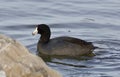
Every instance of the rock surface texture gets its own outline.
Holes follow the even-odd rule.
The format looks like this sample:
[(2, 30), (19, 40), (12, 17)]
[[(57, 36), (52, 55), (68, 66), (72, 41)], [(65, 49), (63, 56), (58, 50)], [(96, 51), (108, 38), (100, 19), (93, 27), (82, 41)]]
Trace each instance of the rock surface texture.
[(57, 70), (52, 69), (46, 65), (44, 61), (39, 57), (28, 52), (30, 51), (26, 50), (28, 49), (26, 48), (17, 41), (5, 36), (0, 34), (0, 71), (4, 71), (6, 76), (7, 77), (62, 77), (61, 74), (56, 71)]

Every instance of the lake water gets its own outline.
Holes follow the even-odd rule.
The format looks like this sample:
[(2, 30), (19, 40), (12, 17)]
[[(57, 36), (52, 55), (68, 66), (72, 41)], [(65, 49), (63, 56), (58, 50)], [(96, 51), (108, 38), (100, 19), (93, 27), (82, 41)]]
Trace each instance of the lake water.
[(92, 43), (96, 46), (100, 48), (98, 49), (97, 49), (93, 52), (97, 55), (89, 58), (85, 58), (81, 60), (69, 59), (59, 59), (53, 58), (51, 62), (46, 62), (49, 66), (57, 70), (61, 73), (62, 73), (64, 77), (119, 77), (120, 75), (120, 23), (120, 0), (0, 0), (0, 33), (3, 34), (7, 35), (13, 38), (18, 40), (29, 49), (31, 53), (36, 54), (36, 45), (39, 38), (39, 35), (35, 36), (31, 36), (33, 35), (31, 34), (34, 29), (36, 24), (40, 24), (42, 23), (49, 24), (51, 28), (52, 32), (52, 36), (51, 38), (59, 36), (70, 36), (75, 37), (86, 40), (87, 41), (94, 42)]

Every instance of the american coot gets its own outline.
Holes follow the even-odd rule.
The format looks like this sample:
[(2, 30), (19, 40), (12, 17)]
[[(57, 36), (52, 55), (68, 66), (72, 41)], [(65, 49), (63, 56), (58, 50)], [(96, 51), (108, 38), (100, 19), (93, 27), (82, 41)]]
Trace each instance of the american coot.
[(84, 56), (92, 54), (92, 52), (94, 49), (95, 48), (91, 42), (87, 42), (83, 40), (77, 38), (64, 36), (60, 37), (55, 37), (57, 38), (50, 39), (51, 33), (49, 26), (45, 24), (39, 24), (33, 32), (32, 34), (34, 35), (36, 34), (40, 34), (41, 36), (38, 42), (37, 46), (37, 50), (39, 53), (40, 54), (46, 55), (49, 56), (67, 56), (71, 57), (80, 56)]

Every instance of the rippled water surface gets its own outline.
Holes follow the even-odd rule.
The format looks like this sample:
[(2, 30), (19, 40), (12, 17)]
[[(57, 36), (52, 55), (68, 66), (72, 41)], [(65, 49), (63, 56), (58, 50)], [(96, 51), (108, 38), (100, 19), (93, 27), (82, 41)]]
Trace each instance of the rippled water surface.
[(13, 38), (18, 40), (29, 49), (31, 53), (36, 54), (36, 45), (39, 38), (39, 35), (35, 36), (32, 36), (31, 33), (35, 27), (36, 24), (40, 24), (42, 23), (49, 24), (51, 28), (52, 32), (52, 36), (51, 38), (59, 36), (70, 36), (75, 37), (86, 40), (87, 41), (94, 42), (92, 43), (96, 46), (100, 48), (98, 50), (97, 48), (94, 52), (97, 56), (85, 58), (81, 60), (69, 59), (59, 59), (53, 58), (51, 62), (46, 62), (49, 66), (57, 70), (61, 73), (62, 73), (64, 77), (119, 77), (120, 75), (120, 34), (120, 30), (119, 32), (120, 26), (120, 0), (0, 0), (0, 33), (3, 34), (7, 35)]

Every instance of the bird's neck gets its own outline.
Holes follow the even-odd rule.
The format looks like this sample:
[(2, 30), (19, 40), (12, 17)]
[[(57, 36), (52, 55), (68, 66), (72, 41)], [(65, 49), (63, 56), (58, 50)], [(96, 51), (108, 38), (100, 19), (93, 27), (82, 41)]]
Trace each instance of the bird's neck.
[(50, 39), (50, 34), (48, 33), (44, 34), (41, 34), (41, 36), (39, 42), (44, 43), (48, 43)]

